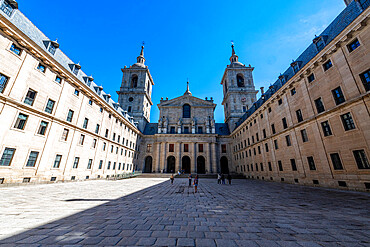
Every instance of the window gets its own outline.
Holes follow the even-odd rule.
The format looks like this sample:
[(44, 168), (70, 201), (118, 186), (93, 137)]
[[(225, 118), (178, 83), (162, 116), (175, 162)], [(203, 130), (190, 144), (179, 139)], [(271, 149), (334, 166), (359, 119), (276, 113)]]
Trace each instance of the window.
[(294, 88), (292, 89), (291, 90), (291, 94), (292, 96), (296, 94), (296, 89)]
[(184, 134), (189, 134), (189, 127), (184, 127)]
[(25, 125), (28, 118), (28, 115), (27, 115), (20, 113), (19, 113), (18, 117), (14, 126), (14, 128), (16, 128), (22, 130), (25, 128)]
[[(365, 73), (360, 74), (360, 77), (364, 86), (366, 91), (369, 91), (370, 89), (370, 69), (364, 72)], [(1, 91), (1, 73), (0, 75), (0, 93)]]
[(105, 151), (106, 147), (106, 143), (104, 141), (103, 146), (103, 151)]
[(112, 144), (111, 147), (111, 153), (113, 153), (114, 146)]
[(353, 121), (352, 117), (350, 113), (348, 113), (341, 115), (341, 117), (342, 121), (345, 131), (349, 131), (350, 130), (355, 129), (355, 125)]
[(90, 104), (88, 105), (91, 105), (93, 104), (93, 102), (90, 98), (88, 103)]
[(96, 126), (95, 133), (98, 134), (99, 133), (100, 125), (98, 123)]
[(118, 134), (117, 143), (121, 142), (120, 141), (121, 136), (119, 135)]
[(128, 112), (131, 112), (132, 107), (130, 106), (128, 106)]
[(278, 102), (279, 105), (283, 104), (282, 103), (282, 99), (279, 99)]
[(79, 141), (79, 145), (83, 145), (84, 143), (85, 135), (81, 134)]
[[(109, 130), (107, 129), (106, 128), (105, 137), (108, 138)], [(126, 145), (127, 145), (127, 144), (126, 143)]]
[(56, 101), (54, 101), (50, 99), (49, 99), (45, 108), (45, 112), (49, 113), (50, 114), (52, 113), (55, 102)]
[(198, 144), (198, 146), (199, 152), (203, 152), (203, 144)]
[(351, 52), (353, 51), (360, 46), (360, 44), (357, 38), (356, 39), (351, 42), (351, 43), (347, 45), (348, 51)]
[(286, 118), (284, 118), (282, 119), (283, 127), (284, 129), (288, 128), (287, 122)]
[(19, 56), (20, 55), (22, 50), (16, 45), (13, 43), (10, 48), (11, 51), (15, 54)]
[(184, 104), (183, 107), (183, 118), (191, 118), (191, 108), (189, 104)]
[(302, 130), (301, 131), (302, 141), (305, 142), (309, 141), (308, 140), (308, 138), (307, 133), (305, 129), (304, 129)]
[(297, 120), (298, 122), (302, 122), (303, 120), (303, 118), (301, 110), (300, 109), (296, 111)]
[(48, 50), (53, 56), (55, 54), (56, 50), (58, 47), (56, 45), (55, 46), (53, 42), (50, 42)]
[(73, 75), (74, 73), (77, 77), (79, 71), (81, 67), (79, 64), (75, 64), (73, 67), (73, 71), (72, 69)]
[(151, 152), (152, 144), (147, 144), (147, 148), (146, 152), (149, 152), (147, 153)]
[(135, 73), (133, 76), (132, 74), (131, 83), (131, 88), (136, 88), (138, 83), (138, 77)]
[(262, 130), (263, 134), (263, 138), (266, 138), (266, 130), (264, 129)]
[(265, 144), (265, 148), (266, 152), (269, 152), (268, 144), (266, 142)]
[(45, 135), (47, 129), (48, 123), (49, 122), (41, 121), (38, 132), (39, 135)]
[(62, 155), (56, 155), (56, 157), (54, 163), (53, 168), (59, 168), (60, 166), (61, 161), (62, 157)]
[(258, 143), (259, 140), (259, 136), (257, 132), (256, 134), (256, 140)]
[(3, 93), (7, 83), (9, 79), (8, 77), (0, 73), (0, 93)]
[(309, 83), (310, 83), (315, 80), (315, 77), (313, 73), (311, 74), (307, 77)]
[(97, 139), (93, 139), (92, 146), (92, 148), (95, 148), (96, 147)]
[(271, 113), (272, 110), (270, 106), (268, 109), (269, 114), (270, 113)]
[(24, 103), (29, 105), (32, 106), (34, 102), (37, 92), (31, 89), (29, 89), (27, 93), (25, 98)]
[(113, 168), (111, 169), (115, 170), (116, 166), (116, 162), (113, 163)]
[(203, 134), (203, 127), (198, 127), (198, 132), (199, 134)]
[(238, 74), (237, 77), (237, 86), (240, 87), (244, 87), (245, 86), (244, 82), (244, 78), (242, 74)]
[(334, 153), (330, 154), (330, 155), (333, 165), (334, 170), (343, 170), (343, 166), (339, 155), (338, 153)]
[(109, 170), (111, 165), (111, 161), (109, 161), (107, 166), (107, 170)]
[(113, 135), (112, 140), (115, 141), (116, 133), (113, 133)]
[(68, 129), (64, 129), (62, 135), (61, 140), (63, 141), (67, 141), (68, 136), (69, 132), (69, 130)]
[(325, 110), (321, 97), (315, 100), (315, 105), (318, 113), (324, 112)]
[(100, 160), (99, 164), (98, 169), (102, 169), (103, 161), (104, 160)]
[(318, 51), (320, 52), (325, 46), (325, 42), (323, 38), (324, 37), (316, 37), (314, 40), (314, 42)]
[(189, 144), (184, 144), (184, 152), (189, 152)]
[(283, 168), (282, 163), (279, 159), (278, 163), (279, 171), (283, 171)]
[(35, 167), (35, 165), (39, 152), (35, 151), (31, 151), (31, 152), (28, 159), (26, 166), (27, 167)]
[(295, 159), (290, 159), (292, 170), (293, 171), (297, 171), (297, 167), (296, 164)]
[(227, 151), (226, 144), (222, 144), (221, 147), (221, 151), (222, 153), (226, 153)]
[(10, 166), (16, 149), (12, 148), (5, 148), (5, 149), (2, 156), (0, 160), (0, 166)]
[(260, 163), (260, 167), (261, 171), (264, 171), (263, 163)]
[(354, 150), (353, 153), (355, 158), (356, 164), (357, 162), (358, 169), (370, 169), (370, 165), (368, 160), (367, 158), (364, 150)]
[(316, 170), (316, 168), (314, 160), (312, 156), (308, 157), (307, 158), (307, 159), (310, 171), (311, 170)]
[(14, 9), (14, 7), (6, 0), (4, 0), (0, 8), (4, 13), (10, 17)]
[(327, 62), (323, 64), (324, 71), (326, 71), (332, 67), (332, 63), (331, 60), (328, 60)]
[(60, 78), (62, 77), (56, 76), (55, 81), (56, 82), (60, 84), (61, 84), (62, 79)]
[(328, 136), (332, 135), (332, 132), (328, 121), (325, 121), (321, 123), (322, 128), (324, 135), (324, 136)]
[(169, 144), (169, 152), (174, 152), (174, 144)]
[(272, 166), (271, 162), (268, 162), (268, 167), (269, 171), (272, 171)]
[(78, 168), (79, 161), (79, 157), (75, 157), (74, 161), (73, 168), (76, 169)]
[(275, 126), (274, 124), (271, 125), (272, 133), (275, 134), (276, 133)]
[(103, 109), (104, 108), (100, 107), (100, 112), (103, 113)]
[(170, 128), (170, 134), (175, 134), (175, 128), (176, 127), (172, 126)]
[(40, 72), (45, 73), (46, 69), (46, 67), (40, 63), (39, 63), (37, 68)]
[(289, 135), (287, 135), (286, 137), (285, 135), (287, 146), (291, 146), (291, 140)]
[(276, 150), (278, 150), (278, 141), (276, 140), (274, 140), (274, 145)]
[(75, 88), (74, 95), (79, 96), (80, 91), (76, 89)]
[(332, 90), (332, 94), (335, 101), (336, 105), (338, 105), (346, 101), (345, 100), (345, 99), (342, 91), (340, 87), (335, 88), (337, 89)]
[(72, 122), (74, 111), (73, 110), (69, 110), (69, 112), (68, 112), (66, 121), (71, 122)]
[(92, 159), (89, 159), (88, 162), (87, 169), (91, 169), (92, 165)]
[(86, 129), (87, 129), (89, 119), (87, 118), (84, 119), (83, 128)]

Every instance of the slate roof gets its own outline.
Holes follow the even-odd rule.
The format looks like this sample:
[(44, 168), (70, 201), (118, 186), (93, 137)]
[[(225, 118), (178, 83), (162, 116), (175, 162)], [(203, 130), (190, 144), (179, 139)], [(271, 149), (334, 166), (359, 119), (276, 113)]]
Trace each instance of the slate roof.
[(146, 135), (153, 135), (157, 134), (158, 127), (158, 123), (147, 123), (145, 126), (143, 134)]
[(215, 123), (215, 126), (216, 134), (221, 135), (230, 135), (230, 130), (229, 132), (228, 124), (224, 123)]
[(76, 77), (72, 72), (72, 65), (76, 64), (66, 55), (58, 48), (53, 56), (50, 52), (49, 53), (45, 44), (51, 41), (48, 37), (37, 28), (24, 14), (17, 9), (14, 9), (10, 17), (6, 15), (3, 11), (0, 11), (0, 15), (1, 15), (7, 19), (22, 32), (34, 42), (42, 49), (52, 56), (56, 61), (66, 69), (72, 73), (77, 79), (86, 85), (97, 95), (103, 100), (116, 110), (116, 112), (126, 118), (131, 123), (136, 126), (132, 117), (127, 114), (120, 106), (111, 99), (109, 94), (105, 92), (95, 83), (88, 80), (89, 76), (85, 74), (81, 69)]
[[(355, 0), (349, 4), (319, 36), (325, 37), (325, 44), (328, 44), (337, 36), (353, 21), (360, 15), (363, 11), (360, 6)], [(235, 130), (238, 127), (262, 105), (268, 99), (276, 92), (287, 82), (292, 78), (295, 74), (291, 66), (281, 75), (285, 76), (285, 83), (281, 83), (280, 78), (275, 82), (272, 89), (270, 88), (264, 93), (265, 99), (259, 98), (254, 104), (239, 120), (236, 124)], [(312, 59), (319, 53), (314, 43), (310, 43), (312, 44), (294, 61), (299, 63), (299, 68), (302, 68)], [(368, 6), (362, 5), (364, 8), (369, 6), (369, 4), (366, 5)]]

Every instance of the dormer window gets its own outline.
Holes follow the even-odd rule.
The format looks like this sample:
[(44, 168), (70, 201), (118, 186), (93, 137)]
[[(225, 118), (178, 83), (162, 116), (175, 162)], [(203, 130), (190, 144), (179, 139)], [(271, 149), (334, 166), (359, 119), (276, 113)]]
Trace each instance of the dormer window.
[(12, 0), (4, 0), (2, 4), (1, 5), (0, 9), (7, 15), (10, 17), (12, 14), (14, 10), (18, 8), (18, 5), (16, 1)]
[(77, 76), (80, 69), (81, 69), (81, 65), (79, 64), (71, 64), (70, 66), (71, 70), (73, 73), (74, 74)]
[(95, 79), (91, 76), (85, 76), (84, 79), (86, 84), (89, 86), (91, 85), (91, 82)]
[(19, 56), (20, 56), (21, 52), (22, 52), (21, 48), (16, 45), (13, 43), (10, 48), (10, 52), (11, 51), (15, 54)]
[(59, 48), (59, 43), (58, 45), (57, 41), (51, 41), (50, 40), (49, 45), (48, 51), (53, 55), (55, 54), (57, 48)]
[(286, 81), (286, 79), (285, 75), (281, 75), (280, 74), (279, 79), (283, 85)]
[(293, 61), (291, 64), (291, 66), (293, 69), (294, 73), (297, 73), (298, 72), (300, 68), (299, 67), (299, 63), (297, 61)]
[(319, 53), (323, 48), (324, 48), (326, 44), (325, 43), (324, 36), (320, 36), (318, 37), (316, 36), (313, 41), (316, 46), (316, 47)]

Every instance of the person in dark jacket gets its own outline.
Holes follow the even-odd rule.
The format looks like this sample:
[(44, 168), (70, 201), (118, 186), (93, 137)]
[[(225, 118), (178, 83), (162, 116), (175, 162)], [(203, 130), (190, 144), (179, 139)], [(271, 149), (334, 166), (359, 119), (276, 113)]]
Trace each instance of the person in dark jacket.
[(189, 182), (189, 187), (191, 187), (192, 179), (192, 175), (190, 173), (188, 178)]
[(229, 174), (228, 173), (227, 177), (229, 185), (231, 185), (232, 176)]

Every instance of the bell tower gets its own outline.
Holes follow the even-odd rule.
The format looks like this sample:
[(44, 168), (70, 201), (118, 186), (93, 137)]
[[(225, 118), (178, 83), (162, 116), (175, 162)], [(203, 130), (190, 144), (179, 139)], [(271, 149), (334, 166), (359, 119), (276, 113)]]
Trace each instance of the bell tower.
[(122, 70), (123, 74), (121, 86), (119, 91), (117, 91), (118, 97), (118, 102), (123, 110), (128, 112), (127, 113), (131, 116), (139, 123), (139, 130), (144, 131), (146, 123), (150, 122), (150, 115), (151, 107), (153, 104), (151, 99), (152, 91), (152, 87), (154, 83), (148, 68), (145, 64), (144, 51), (144, 46), (142, 46), (140, 54), (137, 58), (137, 63), (136, 63), (129, 67), (125, 66)]
[(232, 54), (230, 58), (230, 63), (225, 70), (221, 83), (223, 86), (223, 95), (224, 95), (222, 104), (224, 107), (225, 121), (228, 125), (230, 131), (233, 131), (236, 123), (245, 113), (253, 104), (256, 100), (256, 94), (259, 92), (255, 90), (252, 73), (254, 69), (251, 65), (247, 66), (238, 61), (238, 57), (235, 52), (233, 43), (232, 45)]

